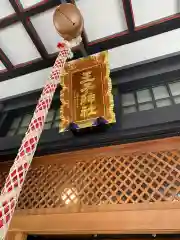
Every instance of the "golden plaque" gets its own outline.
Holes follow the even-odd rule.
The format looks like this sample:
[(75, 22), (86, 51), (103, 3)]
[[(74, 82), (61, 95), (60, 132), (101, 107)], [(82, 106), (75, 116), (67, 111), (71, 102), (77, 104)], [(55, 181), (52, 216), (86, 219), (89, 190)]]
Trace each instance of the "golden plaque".
[(108, 52), (106, 51), (87, 57), (88, 58), (83, 58), (66, 63), (63, 76), (61, 76), (60, 83), (62, 87), (60, 94), (61, 105), (60, 112), (60, 132), (66, 131), (70, 123), (75, 123), (80, 128), (91, 127), (98, 117), (102, 117), (109, 123), (115, 122), (115, 115), (113, 110), (114, 106), (113, 97), (111, 92), (112, 88), (112, 85), (110, 77), (110, 71), (108, 61)]

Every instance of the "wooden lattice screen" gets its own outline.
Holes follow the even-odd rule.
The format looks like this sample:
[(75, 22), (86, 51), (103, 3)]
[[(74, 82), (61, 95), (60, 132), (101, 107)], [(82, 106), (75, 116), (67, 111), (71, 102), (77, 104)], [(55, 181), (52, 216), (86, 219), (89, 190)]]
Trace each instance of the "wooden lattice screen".
[[(125, 204), (148, 203), (167, 201), (180, 201), (180, 151), (170, 151), (150, 152), (141, 154), (119, 155), (115, 156), (105, 155), (93, 157), (89, 157), (85, 160), (80, 160), (65, 164), (58, 160), (54, 161), (52, 160), (43, 164), (38, 162), (33, 166), (28, 174), (18, 205), (18, 209), (30, 209), (53, 208), (61, 208), (74, 205), (80, 206), (108, 204)], [(0, 174), (0, 184), (3, 183), (6, 174), (5, 172)]]

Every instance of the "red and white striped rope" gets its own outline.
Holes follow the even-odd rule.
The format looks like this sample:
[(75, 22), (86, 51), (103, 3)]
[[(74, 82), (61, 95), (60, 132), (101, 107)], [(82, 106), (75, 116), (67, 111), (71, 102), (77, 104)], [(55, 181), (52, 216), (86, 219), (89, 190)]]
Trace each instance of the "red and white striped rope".
[(51, 73), (49, 79), (45, 85), (37, 105), (33, 116), (19, 150), (5, 183), (4, 187), (1, 192), (0, 201), (0, 238), (1, 240), (5, 239), (6, 234), (16, 206), (18, 201), (18, 200), (25, 178), (30, 166), (40, 138), (44, 125), (53, 97), (55, 91), (60, 80), (60, 76), (63, 72), (64, 65), (68, 57), (71, 57), (72, 55), (69, 45), (65, 44), (60, 50), (60, 52), (56, 60)]

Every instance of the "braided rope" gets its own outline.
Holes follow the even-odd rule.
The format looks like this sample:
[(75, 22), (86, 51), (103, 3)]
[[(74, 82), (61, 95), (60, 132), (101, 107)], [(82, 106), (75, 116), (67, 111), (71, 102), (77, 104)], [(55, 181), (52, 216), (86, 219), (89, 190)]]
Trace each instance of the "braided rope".
[(55, 91), (59, 82), (60, 76), (63, 70), (67, 58), (72, 56), (72, 54), (68, 44), (65, 44), (62, 48), (56, 60), (51, 73), (49, 79), (45, 85), (37, 105), (33, 116), (21, 145), (18, 152), (13, 165), (10, 170), (9, 174), (6, 180), (4, 187), (1, 192), (0, 201), (0, 240), (5, 239), (6, 234), (16, 206), (18, 201), (19, 196), (24, 182), (35, 152), (37, 147), (38, 142), (42, 132), (44, 125), (53, 97)]

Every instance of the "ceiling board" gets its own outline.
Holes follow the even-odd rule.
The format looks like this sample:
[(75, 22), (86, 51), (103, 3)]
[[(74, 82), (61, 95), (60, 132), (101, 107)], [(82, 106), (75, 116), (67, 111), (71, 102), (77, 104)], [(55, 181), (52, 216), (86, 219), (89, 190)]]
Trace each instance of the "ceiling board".
[(76, 0), (76, 4), (81, 11), (82, 15), (83, 15), (84, 19), (85, 30), (89, 41), (93, 41), (102, 38), (127, 30), (127, 24), (125, 18), (122, 1), (120, 0), (110, 0), (112, 1), (106, 0)]
[(54, 53), (58, 51), (57, 47), (57, 43), (62, 40), (62, 39), (58, 33), (56, 31), (53, 24), (53, 14), (55, 10), (55, 8), (54, 8), (45, 12), (34, 16), (30, 18), (31, 21), (45, 47), (49, 54), (50, 54)]
[(20, 1), (23, 7), (24, 8), (28, 8), (34, 5), (41, 3), (46, 2), (46, 0), (22, 0)]
[[(0, 81), (3, 81), (52, 66), (56, 57), (57, 47), (57, 42), (61, 41), (60, 37), (56, 32), (54, 28), (52, 18), (54, 7), (63, 2), (73, 2), (74, 0), (0, 0), (2, 1), (10, 2), (17, 13), (1, 20), (0, 21), (0, 59), (8, 70), (1, 74)], [(113, 65), (121, 67), (121, 60), (125, 66), (127, 62), (134, 64), (136, 56), (139, 63), (139, 56), (144, 60), (143, 51), (134, 56), (123, 56), (124, 52), (120, 46), (127, 45), (130, 50), (132, 45), (128, 43), (136, 42), (143, 39), (180, 28), (180, 18), (169, 19), (168, 21), (155, 24), (150, 27), (134, 27), (134, 22), (132, 12), (131, 0), (76, 0), (76, 2), (84, 17), (85, 25), (85, 30), (82, 37), (84, 45), (84, 50), (77, 48), (74, 52), (74, 59), (78, 58), (82, 56), (82, 50), (88, 54), (93, 54), (100, 51), (112, 49), (113, 57)], [(175, 0), (132, 0), (133, 7), (138, 7), (140, 14), (147, 14), (151, 20), (158, 17), (152, 18), (153, 11), (160, 13), (161, 18), (168, 14), (174, 14), (177, 9)], [(19, 6), (20, 1), (24, 8), (24, 12)], [(123, 59), (119, 57), (119, 51), (122, 52)], [(173, 43), (166, 49), (171, 49)], [(161, 2), (162, 8), (157, 6)], [(88, 38), (86, 40), (86, 32)]]
[(150, 22), (158, 20), (175, 14), (179, 12), (180, 11), (178, 2), (180, 1), (176, 0), (131, 0), (134, 17), (135, 22), (135, 26), (138, 26), (146, 24)]
[(27, 33), (21, 23), (17, 23), (15, 24), (10, 26), (6, 28), (0, 30), (0, 45), (2, 49), (13, 64), (15, 65), (27, 62), (33, 60), (37, 58), (41, 58), (38, 52)]
[(15, 13), (15, 12), (10, 3), (8, 2), (10, 1), (4, 0), (0, 0), (0, 19), (4, 18), (10, 15)]

